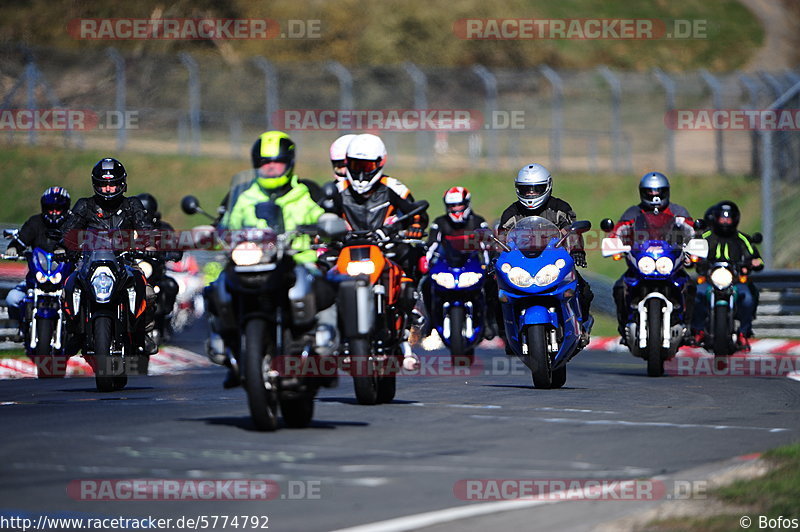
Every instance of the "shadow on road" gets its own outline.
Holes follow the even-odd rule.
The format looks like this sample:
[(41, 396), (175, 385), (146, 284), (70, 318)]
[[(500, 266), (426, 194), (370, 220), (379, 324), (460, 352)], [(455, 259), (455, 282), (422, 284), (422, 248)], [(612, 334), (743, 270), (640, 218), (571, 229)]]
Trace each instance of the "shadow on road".
[[(263, 432), (256, 429), (250, 416), (222, 416), (220, 417), (192, 418), (181, 418), (177, 421), (204, 422), (209, 425), (218, 426), (229, 426), (234, 427), (251, 432)], [(314, 419), (309, 426), (304, 429), (298, 429), (296, 430), (319, 429), (334, 429), (340, 426), (369, 426), (369, 423), (363, 422), (345, 421), (318, 420)], [(293, 430), (281, 425), (280, 429)]]
[[(322, 402), (335, 402), (343, 404), (355, 405), (362, 406), (358, 402), (354, 397), (329, 397), (319, 398), (319, 397), (315, 400)], [(401, 400), (395, 399), (387, 403), (381, 403), (384, 404), (395, 404), (399, 405), (404, 404), (415, 404), (419, 402), (415, 401)]]

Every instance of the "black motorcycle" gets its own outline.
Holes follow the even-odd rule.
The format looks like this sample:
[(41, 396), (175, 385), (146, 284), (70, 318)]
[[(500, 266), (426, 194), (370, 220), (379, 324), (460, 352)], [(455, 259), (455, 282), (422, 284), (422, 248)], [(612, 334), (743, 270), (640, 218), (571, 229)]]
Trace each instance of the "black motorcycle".
[[(277, 412), (279, 406), (286, 426), (298, 428), (309, 426), (313, 416), (314, 400), (320, 386), (331, 387), (337, 384), (336, 357), (319, 355), (322, 343), (316, 321), (316, 302), (313, 276), (304, 268), (295, 264), (293, 257), (297, 251), (291, 248), (292, 240), (302, 234), (323, 234), (345, 232), (344, 223), (332, 214), (316, 225), (299, 227), (292, 231), (284, 231), (282, 212), (279, 206), (268, 201), (257, 206), (256, 215), (267, 222), (268, 229), (251, 229), (225, 233), (224, 222), (217, 226), (220, 243), (228, 249), (228, 258), (220, 280), (210, 285), (214, 293), (213, 300), (230, 364), (237, 370), (247, 394), (251, 416), (258, 430), (272, 431), (278, 427)], [(182, 210), (188, 214), (203, 213), (196, 198), (187, 195), (182, 202)], [(231, 194), (229, 205), (235, 202), (235, 194)]]
[(143, 341), (145, 334), (144, 312), (146, 307), (145, 294), (146, 281), (142, 271), (133, 267), (133, 261), (139, 257), (153, 257), (150, 252), (114, 250), (110, 236), (106, 241), (99, 235), (94, 241), (93, 249), (82, 251), (75, 271), (68, 279), (65, 286), (65, 309), (71, 320), (71, 330), (83, 338), (83, 354), (94, 370), (97, 390), (103, 392), (119, 390), (126, 386), (129, 374), (147, 374), (150, 356), (143, 352)]

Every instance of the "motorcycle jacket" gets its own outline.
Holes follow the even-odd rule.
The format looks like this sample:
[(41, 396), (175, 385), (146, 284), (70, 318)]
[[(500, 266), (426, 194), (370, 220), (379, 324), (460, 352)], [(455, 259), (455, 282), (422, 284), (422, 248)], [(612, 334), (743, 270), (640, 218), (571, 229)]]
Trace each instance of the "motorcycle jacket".
[(37, 214), (30, 217), (21, 227), (16, 237), (8, 246), (9, 249), (15, 249), (19, 255), (27, 248), (40, 248), (47, 252), (52, 253), (59, 243), (60, 239), (60, 231), (47, 226), (44, 221), (41, 214)]
[[(134, 197), (122, 197), (113, 208), (104, 207), (93, 197), (81, 198), (70, 212), (61, 228), (62, 238), (66, 249), (71, 252), (78, 251), (81, 241), (80, 231), (93, 230), (100, 232), (113, 231), (134, 231), (145, 234), (153, 229), (152, 219), (148, 215), (140, 200)], [(133, 242), (132, 238), (128, 239)]]
[[(271, 192), (264, 189), (255, 180), (237, 199), (230, 213), (226, 227), (232, 230), (248, 228), (267, 228), (267, 221), (256, 217), (256, 205), (268, 201), (272, 201), (277, 205), (281, 207), (285, 231), (293, 231), (298, 225), (312, 224), (316, 223), (319, 217), (324, 211), (313, 199), (306, 185), (300, 183), (296, 175), (292, 175), (288, 186)], [(293, 240), (291, 245), (293, 249), (302, 251), (294, 256), (295, 262), (301, 264), (317, 262), (316, 251), (311, 249), (311, 238), (307, 235), (299, 235)]]
[[(468, 235), (472, 233), (481, 232), (491, 233), (491, 228), (484, 218), (479, 215), (473, 213), (462, 223), (456, 225), (448, 215), (438, 216), (431, 225), (427, 242), (428, 250), (427, 256), (430, 261), (438, 246), (438, 243), (448, 236), (455, 236)], [(489, 241), (481, 235), (476, 235), (479, 243), (484, 243), (489, 244)], [(484, 263), (488, 263), (488, 256), (485, 252)]]
[(743, 266), (756, 271), (763, 269), (763, 263), (756, 267), (750, 266), (753, 260), (761, 258), (759, 251), (754, 244), (750, 241), (750, 237), (742, 232), (738, 232), (734, 235), (727, 237), (719, 236), (710, 230), (703, 233), (702, 237), (708, 241), (709, 248), (707, 261), (702, 261), (697, 265), (698, 273), (703, 274), (707, 272), (709, 262), (721, 261), (730, 262)]
[[(552, 222), (562, 231), (568, 229), (572, 223), (578, 218), (569, 203), (551, 195), (545, 203), (536, 209), (528, 209), (518, 202), (514, 202), (503, 212), (498, 229), (499, 234), (504, 235), (509, 231), (522, 219), (533, 216), (542, 217)], [(582, 235), (571, 235), (568, 241), (570, 250), (581, 252), (584, 248)]]
[[(337, 192), (333, 198), (333, 206), (329, 211), (343, 217), (351, 230), (360, 231), (375, 230), (385, 225), (390, 217), (400, 215), (413, 209), (414, 198), (409, 189), (397, 179), (384, 175), (374, 187), (371, 193), (363, 196), (356, 193), (349, 184), (348, 180), (342, 180), (337, 183)], [(428, 224), (428, 215), (424, 212), (407, 219), (402, 225), (404, 229), (414, 224), (423, 230)]]

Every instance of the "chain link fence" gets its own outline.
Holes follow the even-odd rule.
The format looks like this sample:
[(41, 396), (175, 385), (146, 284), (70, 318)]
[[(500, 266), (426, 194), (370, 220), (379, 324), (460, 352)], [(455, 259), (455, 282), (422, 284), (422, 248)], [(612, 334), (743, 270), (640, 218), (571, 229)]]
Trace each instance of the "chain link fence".
[[(535, 160), (555, 170), (594, 173), (638, 174), (654, 169), (691, 174), (745, 174), (770, 178), (764, 197), (766, 253), (774, 253), (775, 265), (798, 265), (799, 247), (790, 230), (800, 207), (798, 191), (800, 152), (796, 130), (770, 133), (769, 163), (763, 145), (766, 133), (741, 129), (679, 129), (669, 117), (677, 110), (765, 109), (800, 80), (799, 72), (717, 73), (616, 72), (604, 67), (582, 71), (556, 71), (545, 66), (530, 70), (490, 69), (479, 66), (425, 68), (412, 63), (354, 68), (331, 62), (276, 64), (261, 56), (228, 62), (218, 55), (186, 55), (120, 54), (112, 48), (101, 51), (70, 51), (6, 45), (0, 48), (0, 110), (59, 108), (94, 112), (93, 127), (50, 131), (0, 127), (0, 139), (35, 144), (59, 142), (73, 147), (169, 153), (187, 153), (246, 159), (253, 138), (267, 128), (288, 130), (310, 158), (324, 164), (330, 142), (349, 128), (287, 122), (287, 111), (318, 118), (321, 112), (348, 109), (383, 111), (419, 109), (468, 112), (473, 119), (470, 129), (374, 129), (385, 141), (394, 168), (511, 170)], [(796, 94), (780, 104), (786, 109), (800, 107)]]

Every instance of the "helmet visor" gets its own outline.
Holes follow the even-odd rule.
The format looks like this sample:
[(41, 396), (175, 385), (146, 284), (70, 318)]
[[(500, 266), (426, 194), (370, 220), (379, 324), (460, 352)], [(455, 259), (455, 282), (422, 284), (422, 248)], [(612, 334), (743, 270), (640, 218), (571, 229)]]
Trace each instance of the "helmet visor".
[(357, 159), (347, 159), (347, 167), (352, 177), (358, 180), (369, 180), (377, 171), (379, 167), (378, 161)]
[(643, 199), (647, 199), (652, 200), (656, 198), (661, 198), (665, 197), (668, 192), (668, 188), (664, 187), (659, 188), (643, 189), (642, 188), (641, 192)]
[(331, 161), (334, 174), (340, 177), (344, 177), (346, 174), (346, 163), (344, 159), (339, 160), (333, 160)]
[(465, 211), (469, 206), (465, 203), (457, 203), (453, 204), (447, 204), (446, 209), (448, 213), (461, 213)]
[(288, 166), (286, 162), (277, 160), (269, 160), (267, 161), (262, 161), (262, 164), (257, 171), (260, 177), (274, 178), (283, 176), (286, 172)]
[(526, 185), (528, 184), (517, 184), (516, 189), (518, 197), (526, 199), (534, 199), (539, 197), (545, 194), (548, 188), (548, 184), (544, 183), (545, 184)]

